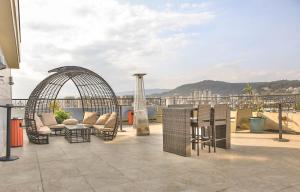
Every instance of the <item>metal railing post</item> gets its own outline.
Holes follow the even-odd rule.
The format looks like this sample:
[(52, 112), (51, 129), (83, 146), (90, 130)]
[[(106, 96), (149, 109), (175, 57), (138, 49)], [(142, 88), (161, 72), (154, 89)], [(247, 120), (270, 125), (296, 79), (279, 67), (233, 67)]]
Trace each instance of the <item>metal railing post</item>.
[(278, 107), (278, 113), (279, 127), (279, 140), (283, 139), (282, 138), (282, 104), (280, 103)]
[(288, 139), (284, 139), (283, 136), (283, 132), (282, 117), (282, 109), (283, 111), (282, 107), (282, 103), (279, 103), (278, 106), (278, 121), (279, 127), (278, 125), (279, 133), (279, 138), (274, 140), (278, 140), (280, 142), (286, 142), (290, 141)]

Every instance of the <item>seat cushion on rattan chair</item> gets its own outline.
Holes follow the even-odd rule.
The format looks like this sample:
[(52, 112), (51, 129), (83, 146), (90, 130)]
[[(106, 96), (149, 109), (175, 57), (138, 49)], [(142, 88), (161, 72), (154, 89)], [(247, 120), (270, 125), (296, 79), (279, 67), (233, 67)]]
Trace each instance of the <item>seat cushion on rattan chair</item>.
[(93, 125), (93, 126), (95, 129), (100, 130), (104, 128), (104, 125)]
[(65, 124), (58, 124), (56, 125), (50, 125), (49, 128), (52, 129), (61, 129), (65, 128)]
[(106, 122), (104, 127), (107, 128), (115, 128), (117, 120), (117, 113), (115, 112), (113, 112), (110, 116), (108, 120)]
[(56, 125), (58, 124), (53, 113), (42, 113), (41, 115), (41, 119), (44, 125), (48, 126), (52, 125)]
[(36, 113), (34, 119), (35, 117), (35, 121), (37, 130), (41, 127), (45, 126), (44, 125), (40, 118)]
[(63, 121), (63, 124), (66, 125), (76, 125), (80, 122), (76, 119), (67, 119)]
[(47, 126), (43, 126), (38, 129), (38, 133), (41, 134), (46, 135), (51, 133), (51, 131), (49, 127)]
[(114, 128), (105, 128), (104, 125), (93, 125), (94, 128), (99, 131), (114, 131)]
[(97, 113), (95, 112), (85, 112), (84, 115), (83, 124), (88, 124), (92, 125), (96, 124), (97, 118), (98, 120)]
[(100, 129), (100, 131), (105, 131), (103, 132), (108, 131), (114, 131), (114, 128), (102, 128), (104, 129)]
[(86, 128), (92, 128), (93, 126), (93, 124), (81, 124)]
[(106, 113), (106, 114), (101, 115), (98, 119), (95, 124), (98, 125), (105, 125), (105, 124), (109, 118), (111, 114), (110, 113)]

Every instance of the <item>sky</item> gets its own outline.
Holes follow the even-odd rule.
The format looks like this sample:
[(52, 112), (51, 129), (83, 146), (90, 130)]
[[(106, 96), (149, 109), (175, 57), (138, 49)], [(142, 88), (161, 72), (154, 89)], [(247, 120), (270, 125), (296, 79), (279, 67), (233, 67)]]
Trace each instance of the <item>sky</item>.
[[(171, 89), (186, 83), (192, 83), (207, 79), (234, 82), (271, 81), (285, 79), (300, 79), (300, 1), (294, 0), (251, 0), (247, 1), (231, 0), (209, 0), (205, 1), (195, 0), (100, 0), (21, 0), (20, 4), (21, 24), (21, 58), (20, 69), (13, 71), (14, 80), (13, 93), (13, 98), (27, 98), (36, 85), (49, 75), (47, 71), (56, 67), (74, 65), (85, 67), (94, 71), (104, 78), (116, 92), (129, 91), (134, 89), (135, 80), (132, 74), (139, 72), (147, 73), (145, 80), (145, 89), (160, 88)], [(75, 88), (69, 83), (63, 90), (62, 96), (72, 95)]]

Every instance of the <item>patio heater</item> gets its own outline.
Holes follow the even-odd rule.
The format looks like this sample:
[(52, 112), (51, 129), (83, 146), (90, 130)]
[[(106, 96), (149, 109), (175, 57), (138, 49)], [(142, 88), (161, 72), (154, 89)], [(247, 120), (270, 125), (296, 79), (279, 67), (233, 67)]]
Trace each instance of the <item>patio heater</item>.
[(136, 77), (136, 84), (134, 100), (134, 118), (133, 127), (136, 128), (137, 134), (137, 136), (145, 136), (150, 134), (148, 118), (147, 105), (145, 97), (144, 84), (143, 80), (143, 76), (147, 74), (141, 73), (140, 73), (132, 75)]

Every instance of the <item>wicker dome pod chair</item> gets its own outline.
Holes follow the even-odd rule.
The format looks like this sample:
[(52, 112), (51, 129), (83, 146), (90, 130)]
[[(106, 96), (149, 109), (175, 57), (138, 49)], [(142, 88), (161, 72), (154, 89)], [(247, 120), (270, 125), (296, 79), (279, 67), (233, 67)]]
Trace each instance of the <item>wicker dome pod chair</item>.
[[(52, 74), (38, 84), (29, 97), (28, 101), (25, 108), (25, 118), (26, 132), (30, 142), (37, 144), (49, 144), (49, 133), (43, 131), (43, 129), (39, 129), (38, 125), (40, 120), (37, 121), (36, 117), (37, 117), (44, 113), (53, 113), (51, 107), (51, 103), (55, 102), (58, 95), (61, 89), (67, 81), (72, 81), (75, 85), (80, 95), (83, 114), (86, 112), (95, 112), (99, 115), (111, 113), (118, 117), (119, 110), (117, 98), (114, 92), (107, 82), (100, 76), (94, 72), (85, 68), (74, 66), (66, 66), (53, 69), (48, 72)], [(105, 139), (112, 139), (116, 136), (118, 129), (118, 118), (116, 118), (116, 121), (113, 128), (109, 130), (101, 132)]]

